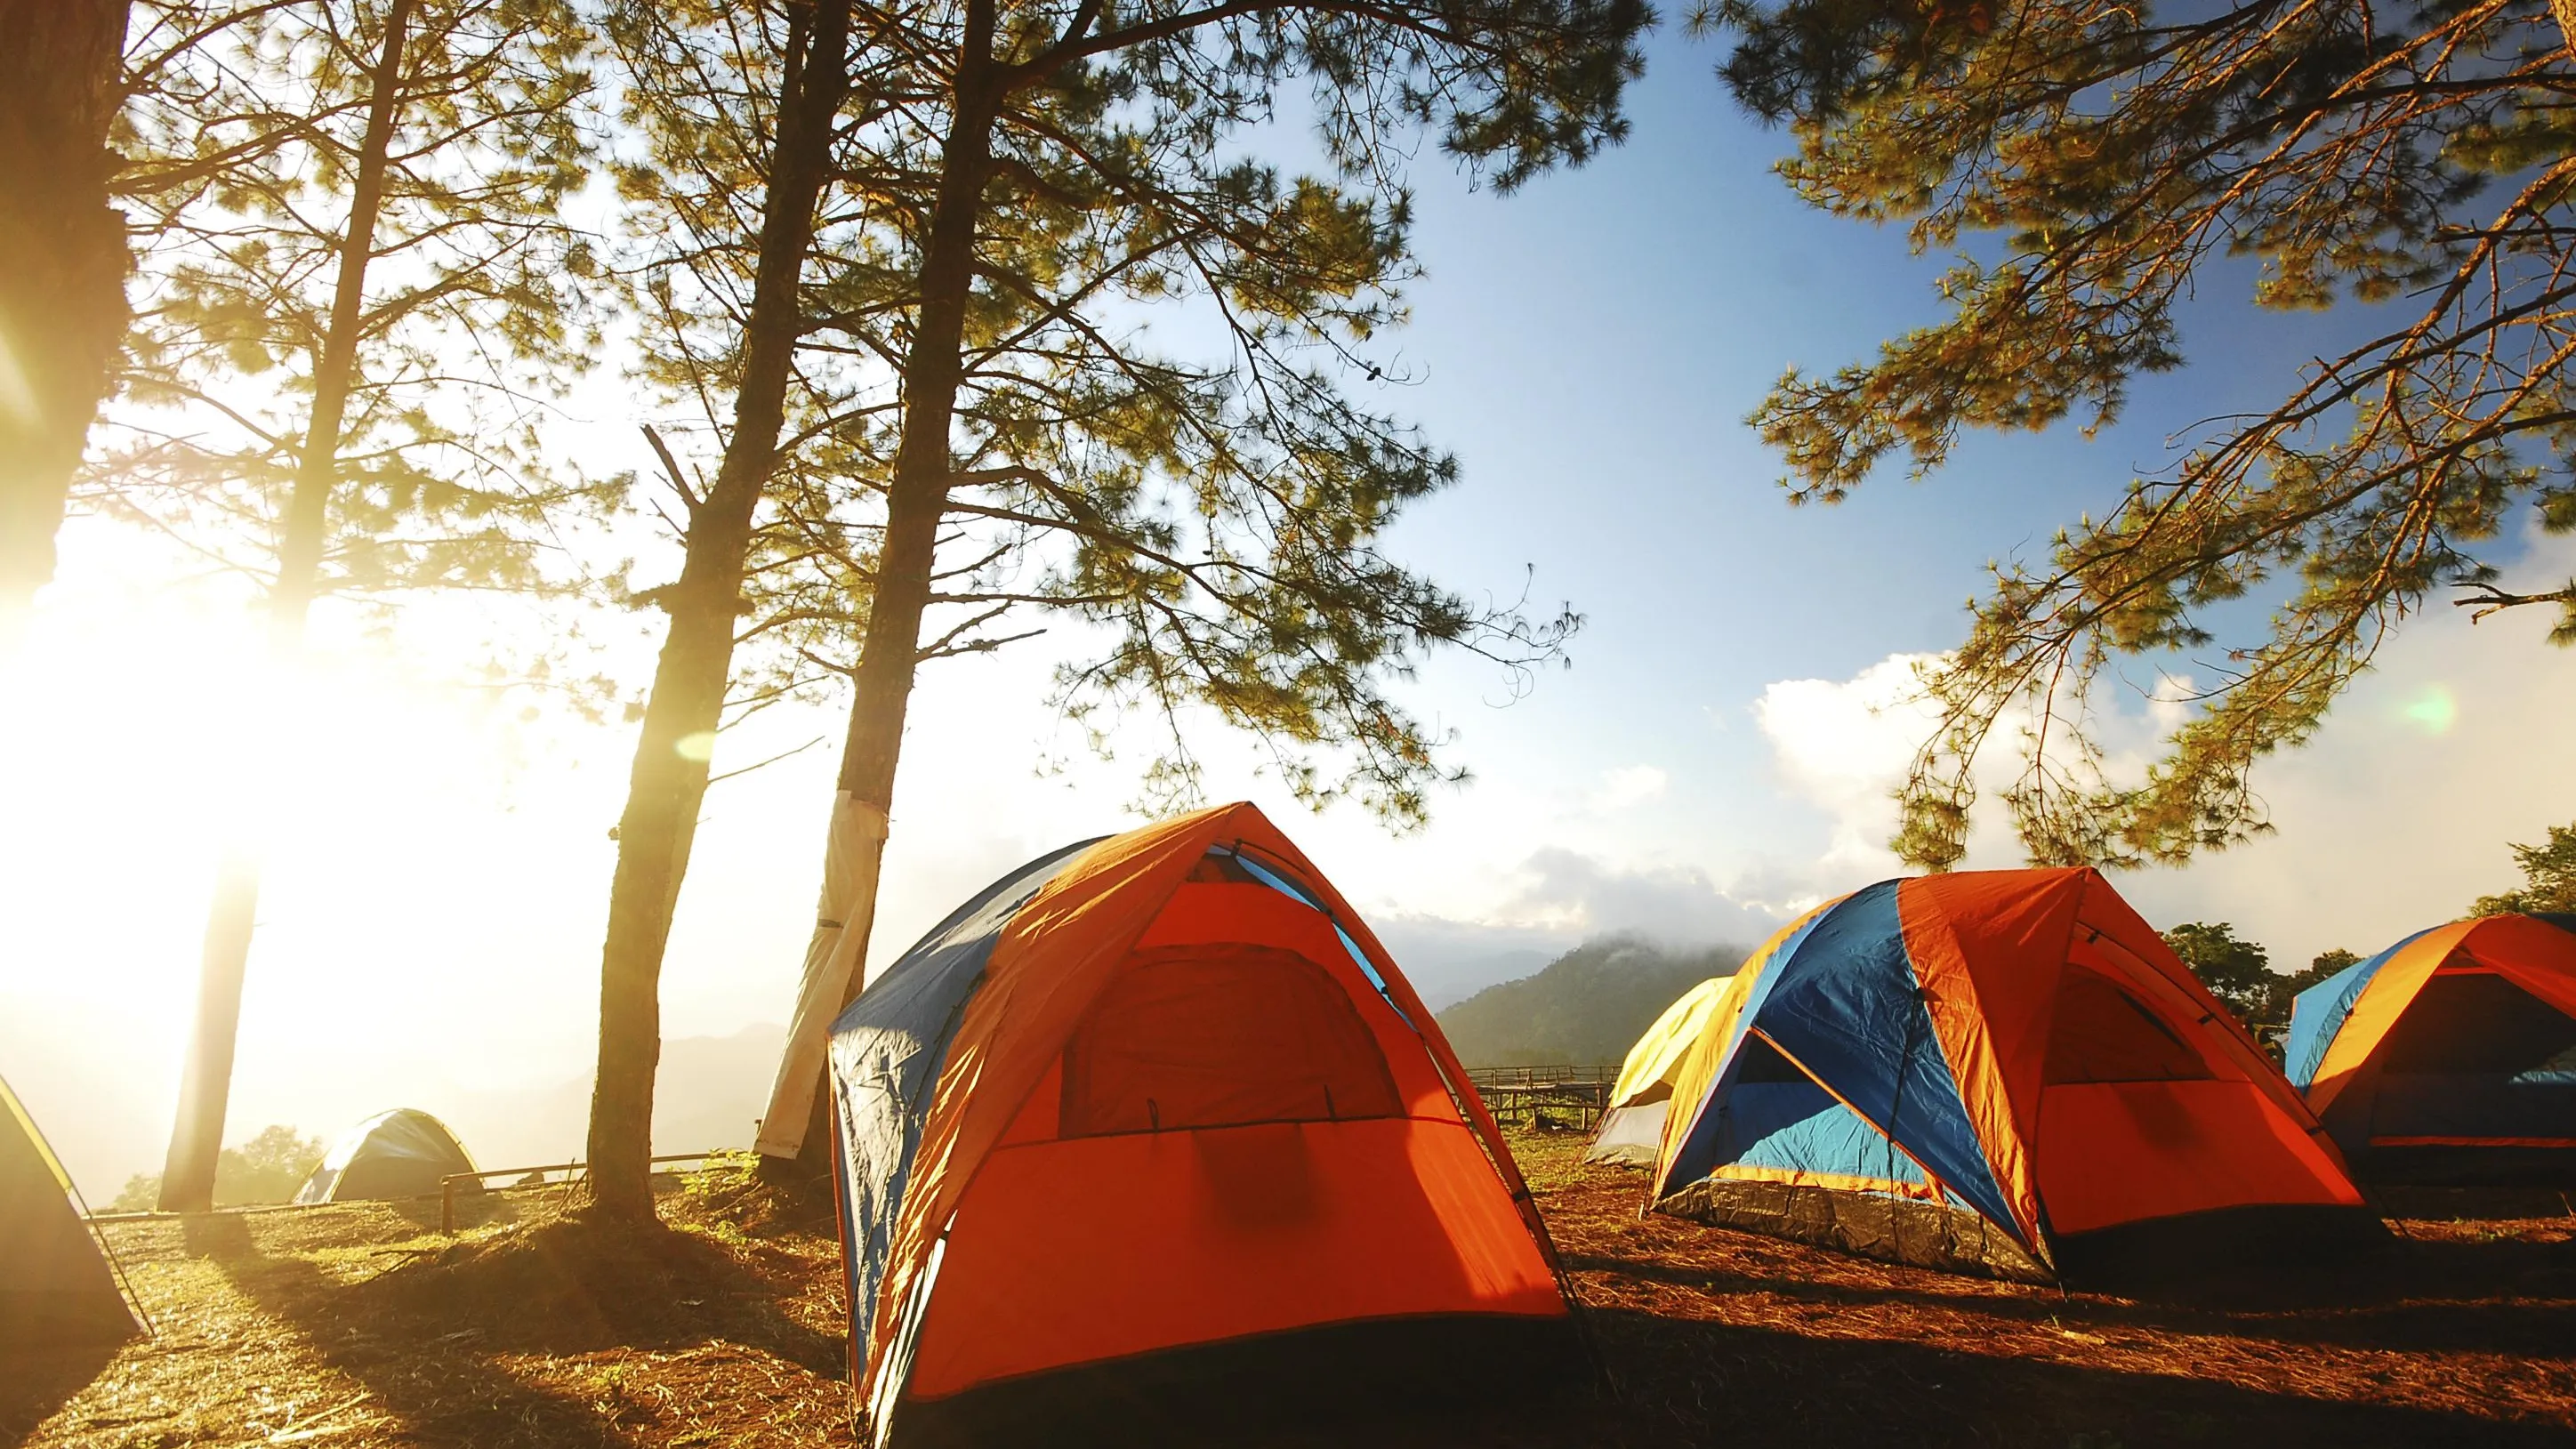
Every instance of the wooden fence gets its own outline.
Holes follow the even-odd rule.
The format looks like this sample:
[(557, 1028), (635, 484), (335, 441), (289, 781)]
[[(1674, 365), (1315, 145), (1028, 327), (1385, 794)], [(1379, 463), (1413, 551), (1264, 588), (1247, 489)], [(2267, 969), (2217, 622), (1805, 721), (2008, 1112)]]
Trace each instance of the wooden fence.
[(1597, 1126), (1617, 1075), (1617, 1067), (1561, 1065), (1468, 1068), (1468, 1076), (1498, 1122), (1507, 1127), (1570, 1129), (1589, 1132)]

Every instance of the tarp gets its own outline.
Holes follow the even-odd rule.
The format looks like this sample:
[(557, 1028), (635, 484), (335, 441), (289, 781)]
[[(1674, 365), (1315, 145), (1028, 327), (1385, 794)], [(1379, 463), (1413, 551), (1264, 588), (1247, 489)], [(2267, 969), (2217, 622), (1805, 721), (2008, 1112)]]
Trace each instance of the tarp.
[(417, 1109), (394, 1109), (363, 1120), (343, 1134), (301, 1186), (293, 1199), (298, 1204), (394, 1199), (439, 1195), (445, 1176), (473, 1172), (476, 1165), (449, 1129), (438, 1118)]
[(1715, 977), (1696, 985), (1667, 1007), (1631, 1048), (1614, 1083), (1586, 1160), (1649, 1167), (1658, 1155), (1675, 1077), (1689, 1049), (1721, 1014), (1728, 1014), (1731, 992), (1737, 976)]
[[(2074, 869), (1962, 873), (1881, 883), (1825, 904), (1777, 934), (1740, 972), (1734, 1020), (1701, 1036), (1682, 1064), (1652, 1191), (1659, 1206), (1701, 1217), (1816, 1235), (1866, 1251), (1921, 1258), (2046, 1279), (2071, 1241), (2145, 1224), (2260, 1208), (2358, 1210), (2362, 1201), (2316, 1121), (2251, 1039), (2096, 871)], [(1804, 1201), (1814, 1194), (1873, 1201)]]
[(2284, 1063), (2289, 1078), (2347, 1151), (2390, 1160), (2382, 1149), (2404, 1149), (2415, 1161), (2439, 1164), (2422, 1149), (2533, 1149), (2576, 1154), (2576, 916), (2514, 914), (2463, 920), (2421, 931), (2299, 994)]
[(72, 1206), (70, 1178), (5, 1080), (0, 1082), (0, 1346), (114, 1341), (135, 1332), (136, 1324), (91, 1233)]
[(1236, 804), (1040, 857), (961, 907), (876, 980), (834, 1025), (831, 1052), (855, 1391), (876, 1443), (900, 1440), (927, 1406), (974, 1398), (976, 1390), (1212, 1346), (1274, 1343), (1320, 1327), (1467, 1320), (1565, 1324), (1567, 1305), (1541, 1225), (1508, 1151), (1429, 1013), (1350, 906), (1255, 808)]

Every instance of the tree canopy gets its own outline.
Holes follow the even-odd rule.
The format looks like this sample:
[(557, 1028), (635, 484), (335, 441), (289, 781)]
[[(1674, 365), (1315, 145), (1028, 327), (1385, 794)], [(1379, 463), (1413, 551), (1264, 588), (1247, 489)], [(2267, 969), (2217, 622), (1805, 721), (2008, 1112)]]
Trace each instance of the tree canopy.
[[(2000, 725), (2021, 757), (2004, 802), (2031, 857), (2043, 863), (2177, 861), (2268, 828), (2249, 775), (2265, 754), (2304, 742), (2393, 628), (2446, 588), (2483, 614), (2536, 604), (2557, 609), (2554, 642), (2576, 643), (2576, 586), (2526, 595), (2500, 590), (2496, 559), (2518, 520), (2576, 530), (2575, 327), (2576, 58), (2543, 0), (2444, 0), (2388, 6), (2273, 0), (2178, 9), (2094, 0), (1919, 5), (1907, 0), (1715, 0), (1696, 19), (1735, 38), (1721, 73), (1743, 105), (1795, 128), (1798, 148), (1780, 172), (1812, 204), (1857, 219), (1905, 222), (1916, 250), (1956, 250), (1941, 321), (1886, 342), (1875, 358), (1822, 376), (1792, 368), (1751, 420), (1788, 461), (1793, 500), (1837, 501), (1899, 455), (1921, 476), (1942, 466), (1964, 428), (2041, 429), (2074, 415), (2093, 428), (2117, 419), (2137, 376), (2183, 365), (2182, 302), (2250, 280), (2253, 303), (2283, 313), (2374, 303), (2371, 335), (2195, 433), (2170, 469), (2131, 482), (2121, 503), (2060, 533), (2045, 559), (2000, 563), (1959, 650), (1926, 678), (1944, 719), (1904, 785), (1899, 854), (1941, 868), (1963, 856), (1977, 760)], [(2225, 645), (2223, 658), (2143, 780), (2112, 779), (2096, 736), (2098, 692), (2119, 661)], [(2247, 596), (2278, 601), (2259, 636), (2224, 644), (2211, 609)]]
[(2471, 907), (2471, 915), (2480, 916), (2514, 913), (2576, 913), (2576, 822), (2566, 826), (2549, 827), (2545, 841), (2531, 845), (2515, 844), (2510, 847), (2524, 878), (2523, 886), (2477, 899)]

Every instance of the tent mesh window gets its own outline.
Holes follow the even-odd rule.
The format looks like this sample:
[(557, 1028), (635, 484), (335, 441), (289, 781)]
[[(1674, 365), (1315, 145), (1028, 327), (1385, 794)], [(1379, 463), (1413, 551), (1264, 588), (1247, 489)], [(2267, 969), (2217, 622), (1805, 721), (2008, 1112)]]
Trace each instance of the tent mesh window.
[(2482, 1075), (2510, 1076), (2547, 1070), (2576, 1050), (2576, 1021), (2502, 976), (2486, 972), (2439, 973), (2427, 981), (2389, 1033), (2381, 1053), (2385, 1071), (2394, 1074)]
[(2132, 995), (2099, 973), (2070, 965), (2061, 978), (2044, 1069), (2044, 1082), (2051, 1085), (2132, 1081), (2206, 1080), (2216, 1076), (2203, 1056)]
[(1145, 952), (1108, 988), (1065, 1050), (1059, 1133), (1064, 1138), (1285, 1122), (1403, 1116), (1403, 1103), (1376, 1041), (1345, 990), (1319, 965), (1292, 951), (1256, 946), (1192, 946)]

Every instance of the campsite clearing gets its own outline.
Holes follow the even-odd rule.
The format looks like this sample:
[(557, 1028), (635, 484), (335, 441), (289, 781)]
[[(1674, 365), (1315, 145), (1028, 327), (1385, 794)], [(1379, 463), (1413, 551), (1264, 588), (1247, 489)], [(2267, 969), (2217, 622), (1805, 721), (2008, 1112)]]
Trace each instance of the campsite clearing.
[[(1804, 1245), (1635, 1215), (1640, 1173), (1581, 1163), (1582, 1137), (1548, 1133), (1514, 1139), (1622, 1394), (1388, 1426), (1382, 1442), (1410, 1446), (1635, 1446), (1785, 1440), (1809, 1449), (1891, 1442), (2142, 1449), (2147, 1445), (2576, 1444), (2576, 1215), (2551, 1194), (2523, 1200), (2530, 1217), (2466, 1218), (2467, 1198), (2416, 1197), (2395, 1251), (2324, 1285), (2152, 1304), (1994, 1282), (1848, 1257)], [(433, 1232), (435, 1204), (368, 1204), (119, 1223), (107, 1230), (162, 1332), (115, 1353), (38, 1358), (0, 1384), (0, 1440), (45, 1446), (456, 1445), (759, 1446), (848, 1442), (837, 1247), (825, 1232), (760, 1223), (715, 1191), (664, 1199), (681, 1232), (602, 1239), (561, 1220), (558, 1188), (492, 1193), (457, 1240)]]

